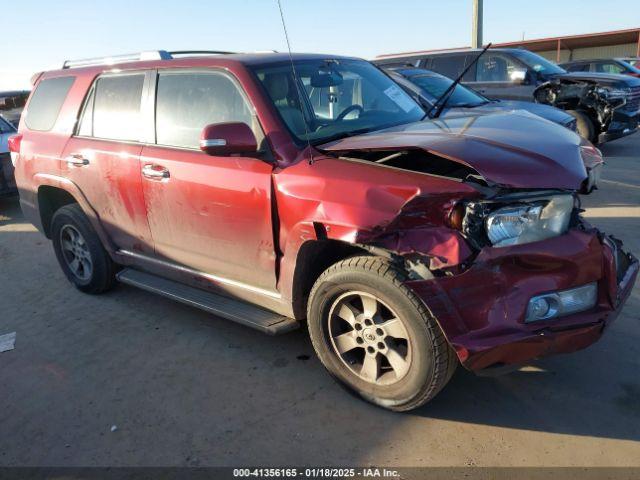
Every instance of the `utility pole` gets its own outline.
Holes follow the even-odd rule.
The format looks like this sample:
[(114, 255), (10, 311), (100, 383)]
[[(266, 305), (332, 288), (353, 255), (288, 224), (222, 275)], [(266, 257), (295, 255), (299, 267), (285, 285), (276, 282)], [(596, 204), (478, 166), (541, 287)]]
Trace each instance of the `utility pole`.
[(472, 21), (472, 48), (481, 48), (483, 45), (483, 0), (472, 0), (473, 4)]

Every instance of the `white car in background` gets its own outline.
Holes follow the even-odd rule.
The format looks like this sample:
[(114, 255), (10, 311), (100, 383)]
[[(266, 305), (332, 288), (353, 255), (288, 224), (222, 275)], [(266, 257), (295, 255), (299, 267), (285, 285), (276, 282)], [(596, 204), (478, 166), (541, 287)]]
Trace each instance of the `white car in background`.
[(12, 195), (18, 192), (17, 191), (14, 176), (14, 170), (8, 146), (8, 140), (12, 135), (16, 134), (16, 129), (12, 124), (0, 116), (0, 197), (5, 196)]

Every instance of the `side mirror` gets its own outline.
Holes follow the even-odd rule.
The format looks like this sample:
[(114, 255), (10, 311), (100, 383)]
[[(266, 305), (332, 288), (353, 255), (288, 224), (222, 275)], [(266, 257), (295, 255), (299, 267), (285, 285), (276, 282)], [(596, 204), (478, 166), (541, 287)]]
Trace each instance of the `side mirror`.
[(517, 84), (522, 84), (526, 82), (528, 73), (527, 69), (513, 69), (509, 74), (509, 78), (512, 83)]
[(236, 154), (255, 154), (257, 151), (257, 140), (252, 130), (246, 123), (238, 122), (230, 122), (228, 123), (222, 123), (212, 124), (205, 126), (201, 134), (200, 145), (200, 149), (209, 155), (216, 156), (228, 156)]

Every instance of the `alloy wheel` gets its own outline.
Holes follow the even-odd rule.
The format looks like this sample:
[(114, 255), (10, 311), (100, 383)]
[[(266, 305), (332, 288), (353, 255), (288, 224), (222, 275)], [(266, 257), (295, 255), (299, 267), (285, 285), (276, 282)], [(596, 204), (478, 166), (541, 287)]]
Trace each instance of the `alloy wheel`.
[(408, 373), (411, 363), (411, 344), (407, 329), (402, 321), (391, 308), (374, 295), (364, 292), (350, 291), (337, 298), (331, 307), (329, 314), (328, 331), (331, 346), (338, 357), (355, 375), (368, 382), (378, 385), (391, 385), (401, 380)]
[(70, 225), (64, 225), (60, 231), (60, 243), (63, 256), (66, 264), (75, 277), (81, 280), (86, 281), (90, 279), (93, 271), (93, 265), (90, 252), (87, 244), (84, 238), (74, 226)]

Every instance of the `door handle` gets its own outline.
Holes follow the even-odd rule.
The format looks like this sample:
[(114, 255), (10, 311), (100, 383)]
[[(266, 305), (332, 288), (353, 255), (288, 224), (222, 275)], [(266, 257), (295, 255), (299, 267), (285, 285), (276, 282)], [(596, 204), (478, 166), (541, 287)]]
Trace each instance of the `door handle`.
[(84, 166), (89, 164), (90, 163), (88, 159), (79, 154), (72, 154), (65, 158), (65, 160), (69, 166)]
[(143, 176), (152, 179), (167, 179), (171, 176), (169, 170), (159, 165), (148, 164), (143, 167), (142, 172)]

